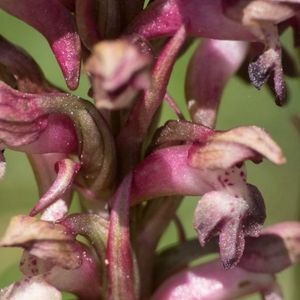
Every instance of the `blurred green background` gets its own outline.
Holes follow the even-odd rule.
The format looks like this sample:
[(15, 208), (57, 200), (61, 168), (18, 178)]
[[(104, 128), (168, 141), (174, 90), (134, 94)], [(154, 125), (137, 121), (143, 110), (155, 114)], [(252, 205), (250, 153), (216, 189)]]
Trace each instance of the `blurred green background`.
[[(248, 164), (249, 182), (258, 186), (265, 198), (267, 209), (267, 218), (266, 225), (287, 220), (300, 220), (300, 136), (291, 121), (291, 116), (296, 115), (300, 116), (300, 78), (287, 80), (290, 98), (289, 104), (281, 109), (274, 104), (273, 97), (265, 87), (259, 92), (253, 87), (244, 83), (238, 78), (233, 78), (224, 93), (217, 126), (218, 129), (227, 129), (241, 125), (257, 125), (265, 128), (282, 147), (288, 160), (284, 166), (275, 166), (266, 161), (259, 165)], [(5, 179), (0, 184), (0, 235), (2, 235), (11, 217), (18, 214), (27, 214), (38, 199), (38, 195), (32, 172), (25, 156), (21, 153), (6, 151), (7, 173)], [(45, 39), (38, 33), (23, 23), (0, 11), (0, 20), (1, 32), (6, 38), (27, 50), (38, 62), (49, 80), (62, 88), (66, 89), (64, 81), (55, 59)], [(21, 276), (18, 270), (18, 260), (22, 252), (18, 249), (0, 249), (0, 289)], [(184, 103), (184, 95), (183, 91), (185, 72), (188, 61), (194, 47), (178, 61), (169, 85), (169, 91), (181, 106), (186, 116), (187, 114)], [(283, 287), (285, 299), (294, 300), (300, 299), (298, 288), (300, 281), (300, 272), (294, 267), (278, 275)], [(197, 200), (196, 198), (187, 198), (180, 209), (179, 215), (183, 221), (189, 237), (196, 236), (192, 226), (192, 216)], [(160, 246), (162, 247), (170, 243), (176, 239), (174, 229), (171, 225)], [(297, 54), (292, 48), (291, 32), (286, 32), (282, 38), (283, 42), (295, 58)], [(83, 76), (79, 90), (75, 94), (85, 97), (88, 89), (87, 79)], [(164, 107), (163, 114), (163, 119), (175, 118), (169, 108)], [(260, 299), (259, 295), (245, 298), (246, 299)]]

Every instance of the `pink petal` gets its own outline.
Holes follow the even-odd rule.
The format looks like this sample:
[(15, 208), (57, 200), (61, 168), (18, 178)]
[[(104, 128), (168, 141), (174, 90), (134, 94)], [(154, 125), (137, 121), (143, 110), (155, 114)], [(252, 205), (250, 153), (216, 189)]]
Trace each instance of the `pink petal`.
[(131, 102), (135, 100), (138, 94), (142, 91), (146, 90), (151, 85), (150, 70), (151, 57), (149, 54), (148, 44), (145, 48), (145, 41), (137, 39), (132, 37), (109, 41), (103, 41), (97, 44), (93, 49), (92, 54), (87, 61), (85, 68), (91, 80), (93, 91), (93, 97), (96, 101), (97, 108), (116, 109), (130, 107)]
[(0, 244), (2, 246), (9, 247), (22, 247), (28, 251), (24, 252), (23, 258), (20, 264), (21, 271), (27, 276), (41, 276), (47, 282), (59, 290), (71, 292), (84, 299), (99, 299), (101, 291), (100, 279), (101, 275), (98, 268), (98, 262), (89, 250), (87, 246), (75, 240), (74, 236), (63, 225), (45, 221), (26, 216), (18, 216), (13, 218)]
[[(55, 164), (59, 161), (65, 159), (67, 156), (64, 154), (54, 153), (56, 154), (51, 153), (49, 154), (27, 154), (29, 160), (34, 172), (35, 177), (39, 190), (39, 196), (42, 197), (46, 193), (53, 183), (57, 175), (55, 169)], [(72, 191), (67, 191), (61, 198), (47, 208), (43, 213), (41, 217), (42, 220), (50, 221), (55, 222), (61, 219), (68, 213), (69, 207), (71, 203), (72, 197)]]
[(196, 50), (189, 64), (189, 66), (186, 81), (186, 98), (188, 105), (189, 111), (194, 122), (199, 123), (212, 128), (215, 126), (216, 118), (220, 102), (224, 88), (228, 81), (239, 68), (246, 56), (247, 50), (248, 50), (247, 43), (236, 41), (225, 41), (219, 40), (205, 39)]
[(51, 98), (53, 94), (47, 94), (50, 96), (23, 93), (13, 89), (1, 82), (0, 87), (0, 138), (1, 142), (7, 147), (22, 150), (30, 152), (34, 153), (61, 152), (67, 152), (76, 150), (77, 146), (77, 140), (73, 126), (69, 120), (62, 116), (54, 114), (48, 117), (49, 113), (41, 106), (41, 102), (46, 102), (47, 97)]
[(255, 126), (246, 126), (244, 127), (240, 127), (224, 132), (217, 132), (209, 138), (206, 145), (200, 147), (196, 145), (190, 150), (189, 157), (191, 166), (205, 168), (221, 168), (225, 169), (232, 166), (237, 163), (249, 159), (257, 159), (257, 154), (265, 157), (276, 164), (284, 164), (286, 161), (281, 149), (263, 129)]
[(134, 169), (133, 174), (131, 197), (131, 206), (142, 201), (164, 196), (179, 195), (202, 195), (207, 192), (214, 190), (220, 190), (226, 188), (234, 194), (235, 188), (240, 193), (245, 186), (245, 172), (236, 166), (228, 169), (206, 169), (191, 167), (188, 160), (188, 157), (191, 145), (182, 145), (161, 149), (154, 152), (148, 156)]
[(106, 122), (93, 105), (88, 102), (71, 95), (62, 93), (55, 93), (37, 94), (23, 93), (15, 90), (3, 83), (0, 83), (0, 140), (6, 147), (30, 153), (60, 153), (73, 154), (76, 152), (80, 160), (81, 168), (77, 183), (83, 190), (87, 189), (89, 194), (96, 194), (96, 198), (101, 197), (104, 193), (106, 197), (111, 191), (115, 174), (116, 159), (115, 158), (115, 145), (109, 128)]
[(76, 163), (69, 159), (65, 159), (58, 162), (56, 166), (58, 170), (58, 173), (56, 179), (48, 190), (38, 202), (35, 206), (30, 213), (31, 216), (34, 216), (42, 211), (59, 199), (70, 189), (73, 183), (74, 179), (80, 168), (80, 164)]
[(250, 271), (255, 272), (277, 273), (299, 261), (300, 255), (300, 222), (286, 222), (273, 225), (264, 229), (258, 238), (248, 239), (247, 242), (244, 254), (239, 264), (243, 268)]
[(182, 25), (186, 26), (188, 35), (217, 39), (234, 40), (251, 40), (255, 39), (251, 32), (245, 27), (237, 23), (226, 17), (223, 13), (222, 0), (200, 0), (160, 0), (152, 2), (142, 13), (141, 12), (129, 27), (128, 32), (133, 32), (141, 35), (148, 39), (168, 35), (173, 35)]
[(217, 300), (234, 299), (257, 292), (263, 291), (272, 287), (275, 281), (272, 275), (266, 274), (251, 273), (237, 267), (226, 272), (218, 261), (212, 262), (185, 270), (178, 273), (166, 280), (158, 289), (155, 293), (152, 299), (155, 300), (183, 300)]
[[(1, 0), (0, 3), (1, 8), (32, 26), (44, 35), (48, 41), (59, 63), (69, 88), (72, 89), (76, 89), (78, 85), (80, 72), (80, 39), (76, 32), (76, 27), (71, 14), (59, 1), (51, 0), (29, 0), (25, 1), (11, 0)], [(55, 24), (53, 24), (53, 20), (55, 20)]]
[(230, 268), (238, 263), (243, 253), (245, 244), (245, 236), (257, 236), (261, 228), (266, 216), (264, 203), (261, 195), (255, 187), (250, 186), (248, 191), (244, 192), (243, 198), (239, 194), (231, 195), (226, 190), (222, 191), (213, 191), (204, 195), (198, 204), (194, 216), (194, 226), (197, 232), (199, 240), (203, 247), (209, 239), (216, 234), (220, 234), (219, 240), (221, 259), (226, 269)]

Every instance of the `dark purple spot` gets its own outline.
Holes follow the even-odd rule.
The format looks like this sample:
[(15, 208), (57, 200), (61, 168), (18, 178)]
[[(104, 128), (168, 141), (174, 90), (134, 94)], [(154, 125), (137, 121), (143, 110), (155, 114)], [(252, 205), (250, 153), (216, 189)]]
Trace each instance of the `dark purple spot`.
[(243, 166), (243, 162), (239, 162), (241, 163), (237, 163), (236, 166), (237, 168), (241, 168)]

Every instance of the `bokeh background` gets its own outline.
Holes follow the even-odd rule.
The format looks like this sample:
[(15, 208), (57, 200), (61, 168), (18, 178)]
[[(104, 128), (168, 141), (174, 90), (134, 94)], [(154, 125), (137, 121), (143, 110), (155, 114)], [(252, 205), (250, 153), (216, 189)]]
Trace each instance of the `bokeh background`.
[[(223, 130), (242, 125), (257, 125), (265, 128), (282, 147), (288, 161), (284, 166), (276, 166), (266, 161), (259, 165), (248, 164), (248, 170), (249, 182), (258, 186), (265, 198), (267, 209), (267, 225), (288, 220), (299, 220), (300, 216), (300, 135), (290, 119), (297, 114), (300, 118), (300, 78), (287, 79), (289, 91), (289, 102), (287, 106), (280, 108), (274, 104), (273, 97), (266, 87), (259, 91), (235, 76), (227, 86), (223, 96), (217, 127)], [(15, 215), (28, 213), (38, 198), (38, 194), (34, 179), (33, 174), (24, 154), (15, 152), (6, 151), (7, 173), (5, 178), (0, 184), (0, 235), (2, 235), (11, 217)], [(28, 51), (40, 65), (48, 79), (63, 89), (67, 89), (56, 61), (46, 41), (39, 33), (20, 21), (0, 11), (0, 26), (2, 35)], [(22, 252), (18, 249), (0, 249), (0, 288), (5, 286), (21, 277), (18, 267), (18, 261)], [(169, 86), (169, 91), (181, 107), (186, 117), (188, 116), (184, 101), (184, 79), (187, 65), (191, 54), (196, 45), (194, 44), (188, 52), (176, 64)], [(300, 300), (299, 284), (300, 280), (300, 267), (294, 267), (278, 275), (286, 300)], [(198, 199), (194, 197), (185, 200), (179, 212), (189, 237), (196, 236), (192, 226), (192, 214)], [(298, 58), (299, 53), (294, 50), (290, 30), (282, 36), (282, 41), (294, 58)], [(175, 230), (171, 225), (161, 243), (162, 248), (176, 240)], [(80, 87), (75, 93), (86, 98), (88, 87), (87, 78), (82, 76)], [(176, 118), (167, 106), (163, 108), (162, 123), (167, 119)], [(253, 300), (261, 298), (257, 295), (244, 298)], [(75, 299), (71, 295), (66, 295), (65, 299)], [(75, 199), (73, 209), (77, 208)]]

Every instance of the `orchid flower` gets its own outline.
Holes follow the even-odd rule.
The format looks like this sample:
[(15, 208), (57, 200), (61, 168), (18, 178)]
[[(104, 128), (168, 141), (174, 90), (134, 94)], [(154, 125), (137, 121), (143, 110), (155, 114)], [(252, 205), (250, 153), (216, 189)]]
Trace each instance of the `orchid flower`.
[[(165, 264), (157, 265), (157, 271), (160, 271), (160, 278), (163, 273), (168, 273), (170, 277), (158, 288), (154, 295), (153, 299), (189, 299), (235, 299), (244, 295), (251, 294), (254, 290), (261, 293), (264, 299), (283, 299), (283, 296), (275, 276), (276, 273), (280, 272), (285, 268), (295, 263), (299, 258), (299, 222), (285, 222), (263, 229), (260, 236), (255, 238), (247, 238), (246, 243), (247, 247), (247, 251), (240, 263), (237, 267), (228, 271), (224, 271), (218, 261), (214, 261), (178, 272), (171, 276), (170, 269), (174, 271), (174, 265), (178, 267), (183, 263), (187, 263), (193, 259), (199, 258), (201, 251), (194, 245), (193, 240), (183, 243), (179, 251), (172, 248), (164, 250), (160, 255), (160, 260), (168, 254), (171, 258)], [(211, 246), (207, 253), (202, 253), (202, 255), (214, 252), (215, 248)], [(188, 252), (190, 254), (189, 258), (184, 255)]]
[[(293, 19), (298, 18), (300, 5), (299, 1), (274, 1), (264, 0), (260, 1), (244, 0), (233, 1), (227, 0), (210, 1), (202, 0), (200, 5), (197, 1), (171, 0), (162, 0), (160, 1), (155, 1), (141, 14), (136, 19), (128, 28), (128, 32), (137, 32), (141, 35), (147, 38), (153, 38), (161, 36), (172, 35), (180, 26), (185, 25), (188, 35), (199, 37), (204, 37), (210, 39), (244, 41), (254, 43), (260, 43), (265, 47), (259, 55), (257, 60), (249, 64), (249, 76), (252, 83), (259, 90), (272, 74), (274, 84), (274, 89), (276, 96), (276, 102), (280, 105), (284, 104), (286, 97), (286, 90), (281, 62), (281, 48), (278, 33), (281, 29), (281, 27), (289, 25), (293, 26)], [(224, 58), (225, 62), (223, 67), (225, 72), (226, 68), (231, 68), (226, 65), (226, 58)], [(236, 48), (236, 52), (241, 51)]]
[[(81, 64), (90, 82), (87, 94), (78, 97), (47, 80), (35, 59), (20, 47), (0, 36), (0, 180), (4, 177), (7, 163), (4, 156), (6, 150), (19, 151), (26, 154), (34, 172), (39, 192), (38, 200), (27, 215), (14, 216), (0, 242), (0, 247), (21, 247), (24, 251), (19, 265), (24, 278), (0, 290), (0, 299), (62, 299), (62, 292), (69, 292), (79, 299), (143, 300), (148, 299), (219, 300), (232, 299), (259, 292), (267, 300), (283, 299), (275, 274), (298, 262), (300, 250), (300, 228), (298, 222), (286, 222), (262, 229), (267, 215), (263, 197), (258, 188), (247, 181), (246, 160), (259, 164), (264, 158), (277, 165), (285, 164), (286, 159), (280, 147), (263, 128), (253, 125), (220, 130), (215, 128), (223, 91), (231, 77), (247, 62), (250, 81), (259, 90), (267, 81), (274, 87), (277, 104), (283, 104), (287, 95), (281, 60), (285, 54), (278, 37), (289, 26), (293, 27), (297, 47), (299, 27), (300, 1), (296, 0), (153, 0), (146, 5), (142, 0), (121, 1), (115, 0), (56, 0), (46, 1), (24, 0), (0, 0), (0, 8), (31, 26), (46, 38), (65, 78), (68, 89), (76, 90), (80, 82)], [(198, 36), (203, 39), (190, 60), (185, 83), (186, 100), (190, 118), (185, 117), (178, 104), (168, 91), (168, 84), (176, 62)], [(177, 212), (186, 195), (199, 197), (190, 226), (194, 227), (197, 238), (188, 240)], [(172, 221), (179, 238), (172, 246), (160, 251), (160, 240)], [(178, 118), (159, 126), (159, 117), (164, 101), (168, 104)], [(191, 263), (197, 258), (219, 252), (220, 258), (191, 267)], [(78, 193), (81, 206), (75, 214), (70, 211), (74, 192)]]
[[(16, 284), (7, 291), (13, 297), (13, 293), (26, 293), (30, 296), (30, 289), (37, 289), (40, 293), (49, 288), (48, 284), (59, 290), (69, 291), (74, 293), (81, 297), (86, 297), (89, 299), (97, 299), (101, 292), (101, 288), (98, 284), (100, 280), (100, 275), (96, 258), (90, 252), (82, 243), (75, 241), (73, 233), (68, 233), (67, 228), (62, 225), (36, 219), (26, 216), (18, 216), (13, 219), (6, 233), (1, 241), (1, 246), (21, 247), (26, 250), (20, 263), (21, 270), (25, 277), (21, 283)], [(76, 281), (79, 274), (81, 278), (80, 282)], [(35, 287), (36, 283), (40, 281), (42, 283)], [(9, 297), (6, 299), (14, 299)], [(22, 288), (23, 292), (19, 291)]]

